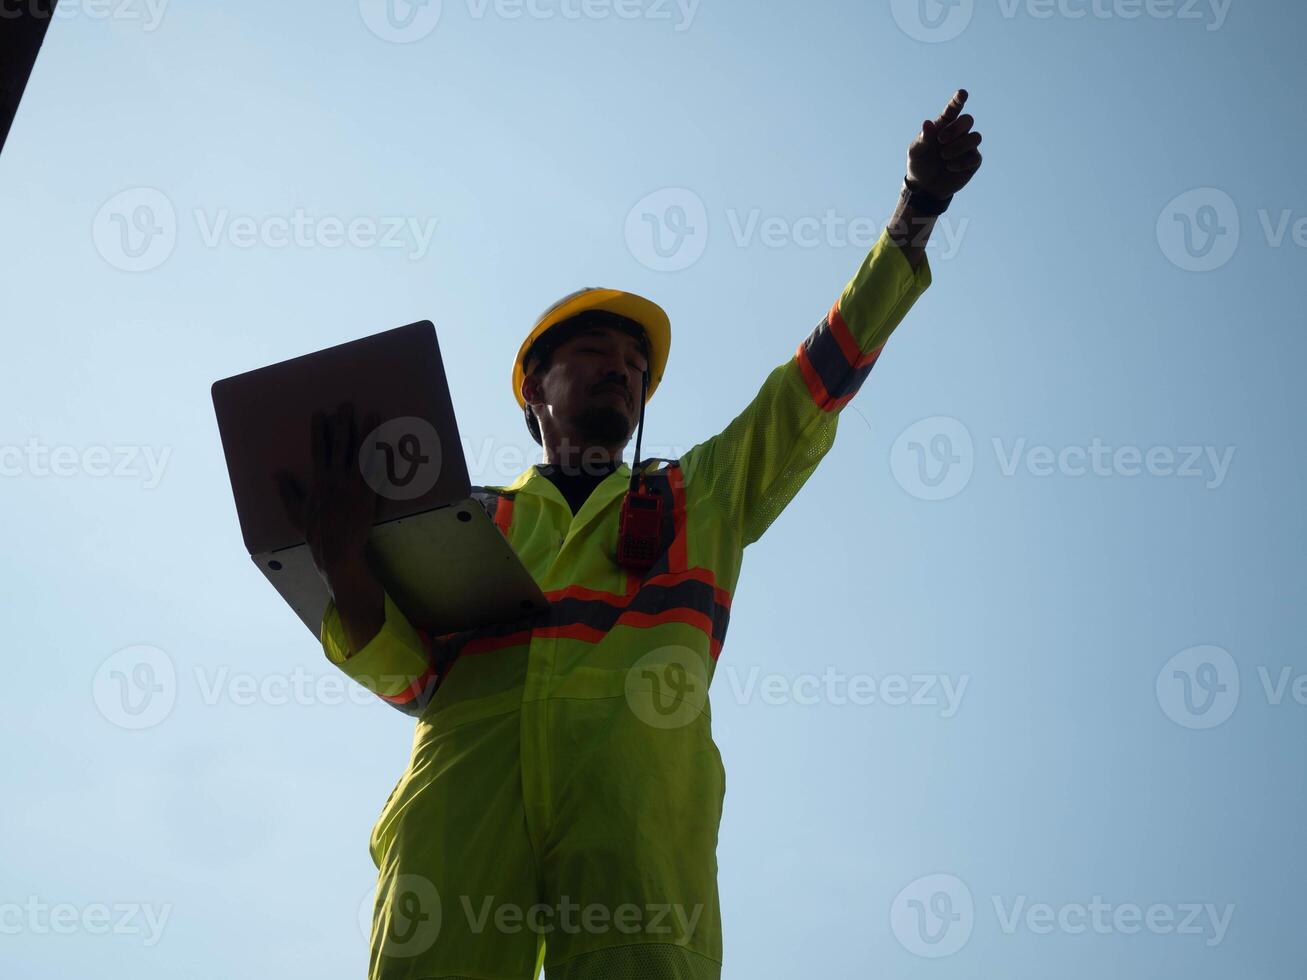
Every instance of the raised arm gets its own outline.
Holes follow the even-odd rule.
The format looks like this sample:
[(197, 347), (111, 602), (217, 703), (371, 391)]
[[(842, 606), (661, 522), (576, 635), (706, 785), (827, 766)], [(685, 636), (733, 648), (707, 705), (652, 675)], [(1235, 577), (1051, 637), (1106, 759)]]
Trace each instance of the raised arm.
[(982, 138), (980, 133), (973, 130), (974, 117), (960, 113), (968, 98), (967, 90), (958, 90), (944, 110), (935, 120), (926, 120), (909, 148), (904, 185), (897, 207), (887, 226), (890, 239), (898, 246), (914, 271), (925, 259), (925, 248), (940, 211), (950, 203), (953, 195), (964, 187), (979, 169), (982, 159), (978, 147)]
[(972, 117), (959, 113), (968, 95), (960, 90), (935, 122), (928, 120), (910, 147), (904, 192), (886, 229), (834, 303), (792, 357), (772, 371), (751, 403), (722, 432), (691, 449), (681, 460), (688, 491), (712, 498), (744, 546), (757, 540), (800, 489), (833, 443), (839, 412), (856, 394), (883, 350), (887, 339), (932, 280), (924, 248), (938, 213), (979, 168), (979, 133), (971, 133)]

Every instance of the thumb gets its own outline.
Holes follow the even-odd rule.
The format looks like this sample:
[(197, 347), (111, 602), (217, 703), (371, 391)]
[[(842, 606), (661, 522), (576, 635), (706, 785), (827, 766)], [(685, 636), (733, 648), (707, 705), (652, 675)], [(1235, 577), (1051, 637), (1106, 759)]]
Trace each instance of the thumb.
[(909, 159), (916, 160), (922, 158), (936, 142), (937, 128), (931, 120), (927, 120), (923, 123), (920, 137), (909, 146)]

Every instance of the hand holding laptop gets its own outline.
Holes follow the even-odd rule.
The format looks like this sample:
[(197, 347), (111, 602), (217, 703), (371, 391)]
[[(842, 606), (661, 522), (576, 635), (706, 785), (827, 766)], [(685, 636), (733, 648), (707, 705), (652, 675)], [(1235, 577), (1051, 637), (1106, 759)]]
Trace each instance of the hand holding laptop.
[[(285, 469), (275, 475), (288, 518), (305, 537), (314, 565), (334, 600), (352, 653), (359, 651), (381, 628), (384, 622), (384, 590), (366, 561), (366, 545), (376, 518), (377, 493), (364, 477), (359, 431), (352, 402), (342, 402), (332, 417), (319, 410), (313, 413), (309, 436), (312, 462), (311, 484), (307, 491)], [(380, 420), (374, 412), (363, 423), (362, 433), (374, 431)]]
[(351, 650), (357, 652), (384, 626), (388, 597), (414, 628), (440, 635), (546, 614), (549, 601), (488, 513), (482, 490), (471, 486), (434, 325), (421, 321), (213, 382), (212, 396), (243, 539), (252, 561), (317, 639), (330, 604), (335, 603)]

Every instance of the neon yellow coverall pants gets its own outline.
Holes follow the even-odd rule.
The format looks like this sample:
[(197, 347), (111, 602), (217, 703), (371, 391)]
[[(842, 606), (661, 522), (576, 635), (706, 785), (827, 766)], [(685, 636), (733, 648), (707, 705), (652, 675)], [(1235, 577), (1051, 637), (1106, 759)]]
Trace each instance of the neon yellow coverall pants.
[(532, 467), (506, 488), (477, 488), (479, 498), (551, 601), (547, 618), (437, 637), (415, 630), (387, 595), (384, 627), (365, 647), (350, 655), (334, 605), (324, 615), (320, 637), (329, 660), (390, 704), (417, 718), (411, 758), (373, 828), (369, 849), (379, 871), (371, 941), (371, 980), (530, 980), (543, 968), (551, 980), (713, 980), (721, 975), (722, 939), (718, 904), (716, 846), (725, 788), (724, 770), (711, 731), (708, 689), (721, 648), (744, 549), (764, 533), (833, 445), (839, 411), (856, 393), (895, 327), (931, 281), (928, 263), (913, 271), (899, 249), (882, 235), (835, 303), (790, 359), (772, 371), (749, 406), (723, 430), (670, 463), (645, 461), (648, 485), (664, 498), (661, 555), (648, 574), (632, 573), (615, 564), (618, 515), (631, 472), (625, 464), (599, 484), (575, 516), (553, 483)]

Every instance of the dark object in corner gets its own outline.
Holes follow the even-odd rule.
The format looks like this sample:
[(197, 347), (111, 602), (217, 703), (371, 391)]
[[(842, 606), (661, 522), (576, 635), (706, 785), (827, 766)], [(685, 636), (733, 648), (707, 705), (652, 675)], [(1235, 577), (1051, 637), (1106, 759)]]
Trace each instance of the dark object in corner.
[(24, 0), (16, 4), (6, 4), (0, 24), (0, 151), (2, 151), (45, 34), (53, 15), (57, 0)]

